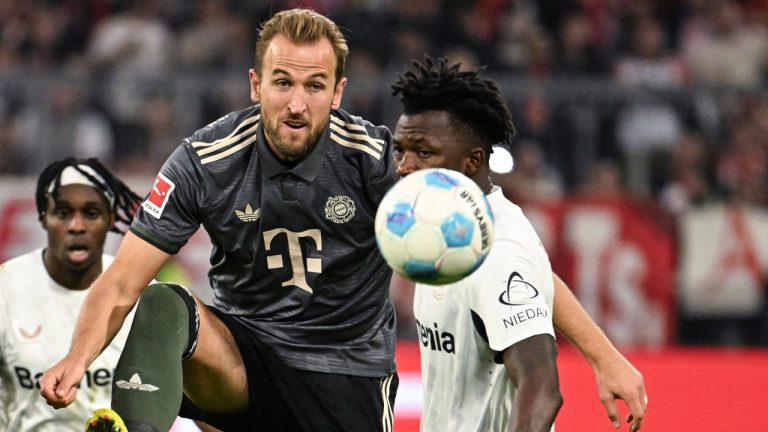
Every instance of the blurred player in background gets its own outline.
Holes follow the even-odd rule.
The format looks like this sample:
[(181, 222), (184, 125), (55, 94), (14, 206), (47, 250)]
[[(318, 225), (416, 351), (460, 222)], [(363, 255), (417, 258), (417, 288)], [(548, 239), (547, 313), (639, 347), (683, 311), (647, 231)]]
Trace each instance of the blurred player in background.
[(424, 431), (545, 431), (550, 429), (562, 401), (559, 390), (553, 325), (579, 348), (593, 367), (602, 401), (614, 427), (619, 428), (619, 416), (615, 403), (616, 397), (624, 398), (631, 410), (626, 418), (632, 432), (640, 429), (645, 413), (647, 400), (641, 375), (615, 348), (589, 317), (567, 287), (551, 270), (548, 258), (534, 230), (519, 208), (504, 197), (500, 188), (491, 184), (488, 164), (493, 144), (508, 145), (515, 132), (510, 113), (494, 82), (482, 78), (477, 71), (461, 71), (458, 64), (449, 65), (445, 59), (435, 61), (428, 58), (424, 63), (416, 62), (393, 86), (394, 94), (400, 96), (404, 112), (399, 118), (393, 137), (394, 159), (398, 176), (402, 177), (420, 169), (440, 167), (459, 171), (471, 178), (487, 193), (496, 221), (494, 245), (487, 259), (476, 272), (460, 282), (443, 286), (416, 285), (414, 307), (421, 352), (424, 398), (421, 426)]
[[(394, 397), (397, 386), (394, 358), (395, 314), (387, 293), (391, 274), (376, 246), (373, 227), (377, 204), (396, 179), (391, 164), (390, 132), (338, 109), (346, 82), (343, 73), (348, 45), (335, 23), (313, 11), (296, 9), (280, 12), (263, 25), (257, 42), (255, 68), (249, 71), (251, 98), (256, 105), (223, 117), (185, 139), (164, 164), (151, 193), (136, 216), (112, 266), (95, 281), (84, 306), (69, 353), (41, 378), (41, 393), (55, 407), (70, 405), (86, 368), (113, 337), (140, 296), (135, 318), (114, 378), (126, 384), (114, 387), (111, 413), (88, 428), (109, 427), (122, 416), (129, 431), (167, 430), (182, 404), (182, 415), (202, 419), (223, 430), (314, 431), (391, 431)], [(208, 308), (177, 285), (149, 283), (162, 264), (185, 244), (202, 223), (212, 240), (210, 280), (214, 293), (213, 307)]]
[(66, 354), (80, 308), (91, 284), (114, 259), (104, 253), (104, 244), (109, 230), (122, 234), (119, 224), (128, 225), (140, 203), (140, 197), (114, 176), (97, 160), (68, 158), (49, 164), (38, 178), (35, 198), (40, 222), (47, 235), (47, 246), (5, 262), (0, 268), (0, 431), (33, 431), (37, 432), (82, 431), (83, 420), (93, 410), (109, 403), (114, 370), (127, 336), (128, 326), (124, 327), (87, 370), (77, 399), (67, 409), (56, 411), (39, 398), (38, 381), (44, 370)]

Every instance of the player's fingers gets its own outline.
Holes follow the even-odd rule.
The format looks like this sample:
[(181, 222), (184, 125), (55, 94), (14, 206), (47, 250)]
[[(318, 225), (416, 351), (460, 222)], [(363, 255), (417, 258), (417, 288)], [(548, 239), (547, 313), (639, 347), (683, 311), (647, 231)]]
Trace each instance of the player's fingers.
[(643, 421), (645, 416), (645, 408), (638, 412), (636, 412), (636, 408), (630, 407), (631, 412), (627, 415), (625, 419), (627, 423), (631, 423), (630, 426), (630, 432), (635, 432), (639, 430), (642, 426)]
[(45, 398), (49, 405), (59, 402), (59, 397), (57, 394), (57, 388), (60, 378), (54, 371), (49, 370), (44, 373), (39, 382), (40, 386), (40, 393), (43, 398)]
[(611, 395), (603, 395), (600, 399), (609, 418), (614, 428), (617, 429), (620, 427), (620, 417), (619, 412), (616, 406), (616, 402), (615, 398)]

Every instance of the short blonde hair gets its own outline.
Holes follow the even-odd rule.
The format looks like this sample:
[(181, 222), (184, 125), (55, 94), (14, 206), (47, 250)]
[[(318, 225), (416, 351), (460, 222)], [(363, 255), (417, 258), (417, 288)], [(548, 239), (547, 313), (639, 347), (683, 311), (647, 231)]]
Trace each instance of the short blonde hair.
[(345, 63), (349, 50), (347, 43), (338, 26), (330, 19), (312, 10), (306, 9), (291, 9), (277, 13), (262, 25), (256, 44), (254, 67), (257, 73), (261, 75), (264, 56), (270, 42), (278, 34), (284, 35), (292, 42), (297, 44), (318, 42), (323, 38), (328, 38), (333, 48), (337, 62), (335, 73), (336, 83), (343, 77)]

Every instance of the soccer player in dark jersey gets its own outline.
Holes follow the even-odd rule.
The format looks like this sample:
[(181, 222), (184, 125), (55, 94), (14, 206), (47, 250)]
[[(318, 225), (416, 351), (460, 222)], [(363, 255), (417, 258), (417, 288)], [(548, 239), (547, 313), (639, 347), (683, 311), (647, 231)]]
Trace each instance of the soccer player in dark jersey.
[[(483, 275), (443, 288), (440, 300), (433, 298), (430, 287), (419, 287), (415, 292), (414, 311), (417, 321), (439, 324), (441, 331), (451, 334), (454, 351), (448, 354), (431, 350), (429, 343), (421, 344), (423, 378), (425, 383), (422, 422), (422, 430), (549, 430), (559, 406), (558, 379), (554, 358), (552, 319), (556, 328), (582, 351), (594, 370), (602, 402), (615, 428), (619, 427), (619, 414), (614, 402), (617, 397), (624, 399), (631, 411), (626, 418), (631, 431), (639, 430), (645, 415), (647, 400), (641, 375), (616, 349), (589, 317), (561, 279), (549, 271), (548, 264), (536, 266), (540, 243), (519, 209), (503, 197), (499, 188), (491, 184), (488, 163), (493, 144), (507, 145), (515, 132), (511, 116), (494, 82), (483, 78), (478, 71), (462, 71), (458, 64), (449, 64), (446, 59), (435, 61), (428, 58), (424, 63), (416, 62), (393, 86), (394, 93), (400, 97), (404, 110), (394, 130), (393, 147), (397, 174), (402, 177), (421, 169), (439, 167), (460, 171), (474, 180), (487, 192), (492, 209), (505, 217), (497, 222), (497, 239), (505, 252), (498, 255), (495, 244), (490, 256), (479, 270)], [(526, 295), (516, 306), (523, 312), (537, 311), (536, 315), (524, 314), (525, 322), (519, 321), (512, 327), (501, 324), (515, 309), (507, 303), (500, 304), (499, 292), (509, 289), (508, 277), (515, 270), (527, 276), (529, 283), (539, 284), (535, 296)], [(480, 286), (480, 281), (499, 281), (502, 286), (495, 288), (494, 283)], [(469, 380), (456, 379), (456, 375), (476, 378)], [(540, 297), (551, 301), (554, 287), (554, 306)], [(499, 365), (489, 365), (489, 359), (494, 359)]]
[[(181, 416), (203, 420), (224, 430), (313, 431), (392, 431), (392, 407), (397, 386), (394, 358), (394, 311), (387, 294), (391, 273), (376, 248), (373, 226), (376, 208), (383, 194), (394, 182), (389, 131), (338, 109), (347, 80), (342, 76), (348, 46), (335, 23), (306, 9), (280, 12), (262, 26), (256, 48), (255, 68), (249, 73), (253, 106), (227, 115), (186, 138), (164, 164), (118, 252), (115, 262), (95, 283), (81, 313), (69, 354), (42, 377), (41, 392), (53, 407), (71, 403), (86, 367), (114, 335), (131, 307), (138, 301), (134, 322), (115, 374), (112, 409), (122, 416), (129, 431), (167, 430), (181, 407)], [(204, 306), (181, 287), (169, 284), (147, 285), (163, 263), (184, 245), (201, 224), (213, 240), (209, 278), (213, 292), (213, 307)], [(93, 430), (112, 420), (117, 414), (110, 412), (94, 421)]]

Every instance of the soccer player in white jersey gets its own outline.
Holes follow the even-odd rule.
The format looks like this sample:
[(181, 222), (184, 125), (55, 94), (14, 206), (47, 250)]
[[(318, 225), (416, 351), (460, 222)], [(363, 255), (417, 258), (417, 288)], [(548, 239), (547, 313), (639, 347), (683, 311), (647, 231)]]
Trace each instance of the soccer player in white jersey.
[(106, 235), (111, 230), (120, 233), (117, 223), (128, 224), (141, 199), (119, 180), (114, 177), (95, 159), (79, 160), (70, 158), (52, 163), (42, 173), (37, 181), (36, 201), (39, 220), (48, 237), (46, 246), (10, 260), (0, 266), (0, 431), (22, 432), (27, 431), (44, 432), (81, 431), (84, 419), (95, 409), (109, 404), (113, 373), (127, 335), (127, 325), (87, 370), (76, 402), (65, 409), (56, 411), (40, 398), (38, 380), (43, 371), (67, 352), (78, 313), (91, 283), (113, 260), (103, 252)]
[[(402, 177), (420, 169), (438, 167), (457, 170), (472, 178), (487, 194), (496, 222), (494, 246), (488, 258), (474, 274), (454, 284), (439, 286), (416, 285), (414, 311), (419, 333), (424, 389), (422, 431), (549, 431), (562, 402), (557, 371), (553, 324), (583, 352), (594, 369), (602, 401), (614, 427), (619, 427), (615, 398), (624, 398), (631, 409), (626, 418), (632, 432), (640, 429), (647, 401), (641, 375), (626, 361), (583, 310), (563, 282), (552, 272), (547, 255), (531, 225), (517, 206), (506, 199), (499, 188), (490, 182), (488, 162), (493, 144), (508, 144), (515, 132), (511, 116), (494, 82), (480, 77), (478, 71), (464, 71), (444, 60), (432, 61), (428, 57), (424, 63), (414, 62), (412, 69), (404, 73), (393, 86), (394, 94), (400, 96), (405, 111), (398, 120), (393, 139), (394, 158), (398, 175)], [(562, 297), (555, 313), (554, 294)]]

